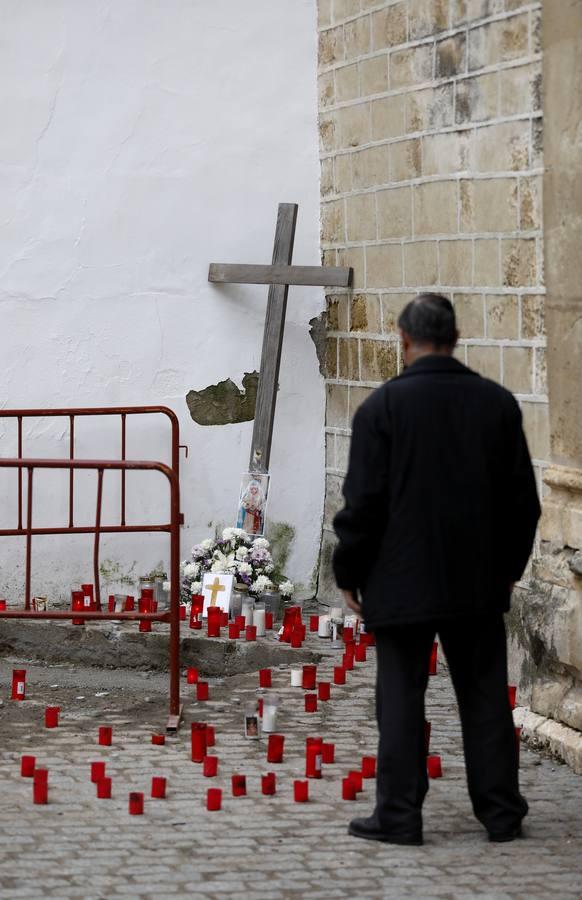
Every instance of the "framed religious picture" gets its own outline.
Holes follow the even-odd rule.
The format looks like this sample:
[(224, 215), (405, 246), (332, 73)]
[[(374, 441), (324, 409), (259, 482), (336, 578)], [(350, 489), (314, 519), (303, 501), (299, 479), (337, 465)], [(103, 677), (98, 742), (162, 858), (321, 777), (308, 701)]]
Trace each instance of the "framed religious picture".
[(203, 617), (207, 617), (209, 607), (217, 607), (228, 613), (230, 608), (230, 603), (234, 579), (234, 574), (216, 573), (206, 573), (203, 577), (201, 592), (204, 598)]
[(269, 488), (270, 478), (269, 474), (247, 473), (242, 476), (237, 523), (237, 527), (242, 529), (252, 536), (256, 537), (263, 536), (265, 531), (265, 519)]

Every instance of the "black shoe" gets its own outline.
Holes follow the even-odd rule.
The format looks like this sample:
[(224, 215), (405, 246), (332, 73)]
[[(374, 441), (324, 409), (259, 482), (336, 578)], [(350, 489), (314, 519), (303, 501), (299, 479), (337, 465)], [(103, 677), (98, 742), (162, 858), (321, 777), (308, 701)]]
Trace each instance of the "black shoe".
[(401, 845), (421, 846), (423, 841), (421, 832), (394, 832), (384, 831), (380, 829), (374, 816), (366, 818), (358, 818), (351, 821), (348, 827), (348, 833), (353, 836), (365, 839)]
[(499, 843), (509, 842), (521, 837), (522, 837), (522, 827), (521, 824), (512, 829), (504, 832), (489, 832), (489, 841)]

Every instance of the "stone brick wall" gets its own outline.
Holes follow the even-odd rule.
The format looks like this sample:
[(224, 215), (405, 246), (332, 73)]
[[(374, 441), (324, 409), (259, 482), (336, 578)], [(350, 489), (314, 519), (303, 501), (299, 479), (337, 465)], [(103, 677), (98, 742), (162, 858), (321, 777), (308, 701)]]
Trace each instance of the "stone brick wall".
[(329, 293), (327, 305), (326, 497), (320, 587), (321, 600), (333, 599), (334, 589), (330, 575), (331, 521), (340, 503), (353, 413), (372, 389), (398, 372), (401, 364), (395, 321), (402, 306), (422, 288), (448, 293), (455, 305), (462, 337), (458, 350), (460, 360), (509, 387), (519, 399), (541, 489), (541, 473), (549, 457), (549, 440), (545, 353), (542, 229), (541, 3), (502, 0), (319, 0), (319, 82), (321, 177), (321, 235), (324, 263), (352, 265), (356, 274), (353, 291)]

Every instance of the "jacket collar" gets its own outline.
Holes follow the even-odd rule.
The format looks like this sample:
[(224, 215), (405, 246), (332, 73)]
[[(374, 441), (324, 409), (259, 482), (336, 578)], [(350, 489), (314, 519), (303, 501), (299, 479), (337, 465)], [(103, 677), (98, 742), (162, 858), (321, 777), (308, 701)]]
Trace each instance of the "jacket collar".
[(454, 357), (437, 354), (428, 354), (419, 358), (408, 367), (403, 370), (399, 377), (408, 377), (414, 375), (433, 373), (452, 373), (464, 375), (478, 375)]

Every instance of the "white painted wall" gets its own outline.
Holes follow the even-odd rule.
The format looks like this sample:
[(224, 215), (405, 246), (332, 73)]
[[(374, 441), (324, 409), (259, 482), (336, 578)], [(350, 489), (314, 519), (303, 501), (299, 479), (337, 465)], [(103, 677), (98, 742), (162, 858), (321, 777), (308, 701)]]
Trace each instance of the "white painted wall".
[[(247, 465), (253, 423), (204, 428), (191, 421), (185, 402), (187, 392), (259, 368), (266, 288), (211, 287), (206, 280), (209, 261), (270, 262), (277, 204), (288, 200), (300, 203), (295, 262), (319, 263), (319, 208), (316, 82), (316, 0), (63, 0), (0, 0), (0, 311), (2, 327), (1, 405), (6, 408), (166, 403), (178, 413), (190, 456), (182, 461), (183, 555), (217, 523), (234, 524), (240, 475)], [(323, 502), (323, 441), (324, 389), (307, 324), (324, 306), (322, 289), (291, 289), (272, 457), (271, 520), (293, 524), (297, 532), (288, 574), (307, 583), (317, 560)], [(36, 539), (34, 592), (69, 592), (72, 580), (91, 579), (90, 539)], [(139, 574), (167, 555), (167, 538), (104, 540), (103, 557)], [(69, 435), (64, 422), (35, 421), (29, 425), (25, 449), (30, 455), (67, 456)], [(39, 475), (35, 522), (65, 522), (65, 478)], [(22, 539), (0, 539), (0, 594), (16, 598), (22, 594)], [(87, 422), (79, 426), (79, 450), (83, 456), (118, 455), (114, 430)], [(166, 516), (162, 479), (129, 492), (132, 513)], [(158, 459), (168, 448), (151, 423), (141, 423), (128, 447), (131, 456)], [(4, 471), (0, 476), (0, 523), (7, 528), (15, 519), (15, 485)], [(94, 478), (79, 479), (79, 519), (92, 519)], [(0, 454), (15, 455), (14, 427), (0, 424)], [(105, 483), (111, 517), (119, 495), (116, 478)]]

